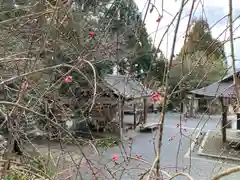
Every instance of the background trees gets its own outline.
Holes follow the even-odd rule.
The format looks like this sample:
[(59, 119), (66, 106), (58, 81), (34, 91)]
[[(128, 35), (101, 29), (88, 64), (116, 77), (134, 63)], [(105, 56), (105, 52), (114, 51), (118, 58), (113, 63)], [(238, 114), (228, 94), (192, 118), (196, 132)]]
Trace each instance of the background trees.
[[(153, 59), (153, 46), (141, 19), (140, 13), (136, 5), (133, 0), (116, 0), (112, 1), (108, 0), (80, 1), (57, 1), (53, 0), (45, 1), (33, 1), (26, 0), (22, 1), (2, 1), (0, 19), (2, 25), (0, 29), (1, 33), (1, 41), (2, 45), (0, 50), (1, 66), (1, 73), (4, 78), (10, 76), (17, 75), (43, 68), (56, 66), (57, 67), (33, 74), (27, 78), (32, 87), (28, 90), (29, 96), (25, 97), (33, 107), (41, 109), (48, 97), (61, 103), (61, 97), (66, 96), (70, 99), (75, 98), (74, 89), (81, 86), (82, 81), (85, 77), (75, 70), (72, 74), (74, 81), (68, 84), (61, 83), (62, 76), (67, 75), (68, 71), (73, 67), (81, 69), (82, 74), (91, 74), (93, 69), (87, 64), (80, 60), (85, 59), (91, 62), (96, 69), (98, 78), (107, 73), (111, 73), (113, 65), (118, 65), (121, 74), (125, 74), (130, 73), (140, 79), (143, 79), (149, 72), (153, 80), (160, 79), (163, 72), (161, 69), (164, 65), (159, 59)], [(9, 98), (14, 101), (21, 83), (21, 77), (18, 81), (14, 81), (15, 90), (9, 90)], [(70, 114), (75, 112), (75, 109), (68, 109), (64, 107)], [(58, 66), (65, 63), (69, 66)], [(44, 98), (39, 98), (43, 93)], [(9, 58), (15, 60), (10, 62)], [(56, 82), (57, 86), (53, 86)]]
[[(140, 13), (134, 1), (130, 0), (126, 0), (122, 1), (115, 1), (114, 5), (111, 7), (107, 13), (107, 17), (110, 18), (115, 17), (114, 22), (111, 24), (113, 25), (110, 29), (117, 39), (122, 35), (124, 35), (125, 42), (126, 44), (125, 48), (121, 48), (118, 52), (118, 61), (117, 63), (121, 70), (120, 70), (123, 75), (126, 71), (131, 74), (135, 74), (137, 78), (143, 79), (149, 72), (150, 67), (153, 61), (153, 52), (154, 54), (153, 48), (154, 46), (152, 45), (146, 29), (143, 25), (141, 18)], [(116, 10), (119, 6), (119, 9), (116, 13)], [(124, 57), (122, 58), (123, 53)]]
[(193, 89), (199, 87), (204, 86), (218, 80), (226, 74), (227, 68), (226, 59), (224, 51), (224, 44), (218, 40), (213, 38), (211, 34), (211, 31), (207, 22), (201, 18), (192, 21), (191, 27), (188, 33), (187, 41), (183, 46), (178, 56), (176, 56), (173, 67), (171, 73), (171, 79), (172, 85), (176, 85), (179, 80), (181, 70), (181, 66), (182, 60), (184, 64), (183, 69), (184, 75), (191, 74), (185, 79), (184, 84), (187, 85), (188, 89)]

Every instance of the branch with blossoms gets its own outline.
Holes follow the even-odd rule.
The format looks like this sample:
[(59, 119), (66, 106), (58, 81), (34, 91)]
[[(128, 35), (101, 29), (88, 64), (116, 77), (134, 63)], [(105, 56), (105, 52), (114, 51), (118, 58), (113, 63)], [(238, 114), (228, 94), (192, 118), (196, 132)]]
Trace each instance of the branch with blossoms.
[[(176, 164), (164, 164), (161, 158), (162, 150), (166, 105), (171, 97), (176, 91), (168, 92), (170, 70), (175, 67), (173, 63), (174, 52), (179, 25), (182, 19), (181, 13), (189, 1), (182, 1), (180, 10), (173, 18), (154, 52), (156, 57), (160, 50), (160, 46), (164, 38), (168, 33), (176, 20), (174, 38), (170, 60), (163, 73), (165, 90), (153, 93), (151, 97), (152, 103), (159, 104), (163, 107), (161, 113), (156, 115), (159, 121), (159, 131), (153, 137), (153, 155), (155, 150), (156, 156), (153, 162), (149, 162), (149, 157), (137, 143), (138, 139), (133, 136), (136, 132), (130, 131), (128, 141), (120, 141), (116, 138), (108, 137), (100, 138), (94, 137), (90, 127), (91, 111), (97, 110), (104, 114), (104, 104), (96, 105), (96, 98), (107, 95), (98, 91), (103, 89), (100, 79), (101, 74), (98, 65), (102, 63), (109, 63), (107, 70), (111, 69), (113, 65), (123, 62), (130, 65), (140, 57), (153, 52), (153, 50), (135, 53), (138, 47), (141, 51), (145, 44), (140, 43), (138, 35), (144, 25), (135, 27), (127, 22), (122, 23), (120, 29), (125, 29), (117, 34), (111, 24), (117, 23), (119, 19), (115, 17), (116, 13), (127, 21), (131, 16), (125, 17), (122, 10), (134, 4), (129, 4), (121, 9), (119, 1), (110, 2), (105, 1), (100, 3), (89, 1), (79, 5), (80, 1), (45, 0), (22, 4), (3, 8), (0, 17), (2, 25), (0, 39), (2, 46), (0, 55), (1, 79), (0, 83), (2, 96), (0, 102), (0, 127), (6, 131), (7, 138), (2, 160), (1, 178), (25, 180), (36, 179), (102, 179), (174, 179), (180, 176), (193, 179), (187, 172), (187, 167), (178, 163), (180, 157), (176, 156)], [(157, 8), (154, 1), (147, 0), (147, 9), (143, 16), (142, 24), (145, 24), (147, 14), (157, 12), (157, 16), (153, 15), (157, 28), (154, 34), (153, 43), (157, 41), (158, 26), (165, 22), (163, 0), (161, 12)], [(184, 122), (181, 118), (175, 127), (180, 131), (167, 138), (167, 143), (175, 143), (178, 136), (187, 138), (197, 143), (195, 139), (186, 135), (187, 131), (183, 126)], [(218, 179), (238, 171), (238, 167), (223, 172), (212, 179)], [(129, 48), (127, 40), (127, 33), (130, 29), (135, 44)], [(74, 125), (88, 131), (86, 132), (75, 132)], [(188, 73), (178, 83), (181, 87), (185, 80), (192, 72)], [(111, 6), (104, 18), (105, 5)], [(232, 22), (229, 30), (233, 35)], [(77, 133), (83, 133), (87, 138), (78, 135)], [(107, 18), (109, 13), (113, 13), (113, 17)], [(152, 147), (147, 144), (142, 144), (148, 148)], [(127, 23), (131, 28), (124, 28)], [(186, 30), (185, 41), (187, 37), (188, 30)], [(234, 38), (230, 37), (232, 45)], [(88, 98), (84, 100), (82, 94)], [(100, 137), (103, 132), (97, 133)], [(232, 54), (232, 60), (236, 59)], [(100, 16), (94, 17), (95, 13)], [(207, 72), (203, 80), (207, 77)]]

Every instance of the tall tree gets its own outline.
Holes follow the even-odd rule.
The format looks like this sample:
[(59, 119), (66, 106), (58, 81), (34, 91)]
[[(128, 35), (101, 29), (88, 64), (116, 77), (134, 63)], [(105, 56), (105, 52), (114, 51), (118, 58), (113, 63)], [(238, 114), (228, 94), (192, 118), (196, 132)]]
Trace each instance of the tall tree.
[(193, 20), (186, 42), (181, 49), (179, 56), (176, 57), (174, 64), (175, 64), (175, 68), (172, 69), (171, 74), (172, 83), (175, 84), (179, 81), (180, 77), (181, 67), (182, 60), (183, 60), (184, 66), (183, 70), (185, 75), (191, 71), (190, 76), (186, 79), (185, 83), (188, 84), (188, 88), (194, 88), (204, 86), (218, 80), (222, 76), (224, 75), (227, 67), (225, 61), (225, 55), (223, 43), (218, 40), (213, 38), (210, 30), (209, 25), (206, 21), (201, 18)]
[[(135, 75), (140, 78), (144, 78), (149, 71), (150, 66), (153, 61), (153, 53), (151, 41), (140, 17), (140, 13), (137, 6), (133, 0), (125, 0), (121, 1), (119, 0), (115, 0), (113, 4), (107, 13), (107, 17), (113, 20), (112, 32), (118, 34), (116, 35), (124, 34), (124, 38), (127, 45), (126, 48), (128, 49), (122, 49), (126, 53), (120, 52), (123, 53), (125, 57), (124, 58), (118, 57), (118, 64), (122, 70), (122, 74), (127, 68), (127, 71)], [(116, 29), (116, 23), (119, 24)]]
[(212, 55), (213, 53), (216, 57), (217, 58), (225, 58), (224, 48), (222, 44), (219, 40), (213, 38), (211, 32), (209, 25), (207, 21), (203, 20), (203, 18), (199, 18), (192, 21), (190, 30), (189, 30), (186, 43), (183, 46), (180, 53), (182, 54), (185, 52), (184, 51), (188, 54), (192, 54), (198, 51), (203, 51), (205, 52), (207, 57)]

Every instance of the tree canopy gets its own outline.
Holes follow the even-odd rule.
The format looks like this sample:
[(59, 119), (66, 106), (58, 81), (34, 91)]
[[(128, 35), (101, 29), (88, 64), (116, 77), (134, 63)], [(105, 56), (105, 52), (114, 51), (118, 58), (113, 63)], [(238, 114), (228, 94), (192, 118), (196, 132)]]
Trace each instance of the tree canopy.
[(214, 55), (218, 59), (223, 59), (225, 58), (224, 47), (220, 41), (212, 37), (211, 30), (207, 21), (202, 18), (198, 18), (200, 19), (195, 19), (192, 21), (190, 29), (187, 36), (187, 40), (186, 42), (181, 49), (180, 54), (184, 54), (184, 53), (188, 54), (192, 54), (198, 51), (202, 51), (205, 52), (206, 56), (210, 56)]
[(224, 46), (222, 42), (212, 37), (211, 31), (207, 22), (201, 18), (193, 20), (187, 39), (186, 43), (183, 45), (179, 54), (175, 59), (173, 63), (173, 67), (170, 74), (171, 76), (171, 81), (172, 85), (176, 85), (179, 80), (181, 76), (181, 63), (183, 63), (183, 72), (185, 76), (190, 75), (185, 79), (184, 83), (191, 89), (204, 86), (212, 83), (220, 79), (226, 72), (227, 66), (225, 62), (225, 57)]

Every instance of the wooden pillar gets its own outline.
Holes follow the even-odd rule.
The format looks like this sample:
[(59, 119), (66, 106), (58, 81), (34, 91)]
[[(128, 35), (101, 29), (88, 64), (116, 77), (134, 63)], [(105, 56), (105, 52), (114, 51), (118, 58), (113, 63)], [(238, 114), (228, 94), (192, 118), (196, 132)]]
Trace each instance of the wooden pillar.
[(137, 114), (136, 109), (136, 104), (135, 102), (133, 107), (134, 117), (134, 122), (133, 129), (137, 128), (136, 127)]
[(238, 110), (237, 115), (237, 130), (240, 130), (240, 112)]
[(226, 130), (227, 126), (226, 128), (227, 124), (227, 108), (225, 105), (224, 108), (222, 115), (222, 137), (223, 135), (222, 140), (224, 142), (226, 142), (226, 138), (227, 140), (226, 135)]
[(220, 100), (222, 108), (222, 124), (221, 122), (222, 128), (221, 126), (222, 130), (222, 139), (223, 143), (225, 143), (227, 139), (226, 137), (226, 133), (227, 119), (227, 112), (228, 112), (227, 108), (228, 110), (227, 106), (224, 105), (223, 98), (220, 98)]
[(143, 106), (144, 108), (144, 112), (143, 123), (145, 124), (147, 120), (148, 107), (147, 104), (147, 98), (144, 98)]
[(237, 105), (236, 109), (237, 119), (237, 130), (240, 130), (240, 109)]
[(190, 105), (189, 116), (192, 117), (194, 116), (194, 97), (192, 94), (190, 97)]
[(119, 97), (118, 102), (118, 116), (120, 127), (120, 140), (123, 140), (123, 102), (121, 97)]

